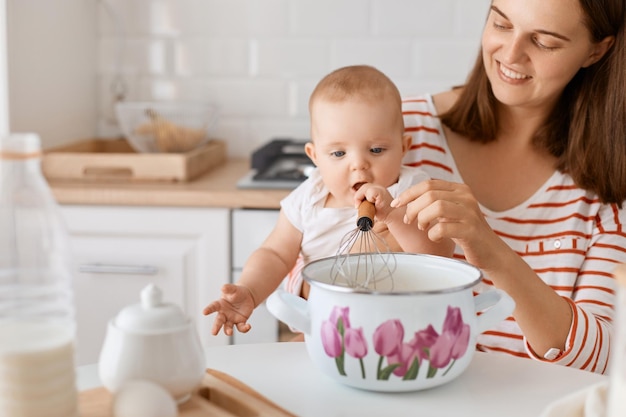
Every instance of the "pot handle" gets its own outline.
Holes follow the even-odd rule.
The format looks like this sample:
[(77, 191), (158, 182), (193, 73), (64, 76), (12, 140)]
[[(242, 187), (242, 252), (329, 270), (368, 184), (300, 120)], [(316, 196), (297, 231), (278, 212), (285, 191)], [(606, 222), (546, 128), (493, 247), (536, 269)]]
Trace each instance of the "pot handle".
[(477, 317), (477, 324), (478, 334), (482, 333), (508, 317), (511, 315), (515, 307), (515, 302), (504, 290), (496, 289), (479, 294), (474, 297), (475, 309), (477, 313), (487, 309), (487, 310)]
[(293, 328), (306, 334), (310, 334), (311, 323), (308, 311), (308, 305), (306, 300), (279, 288), (270, 295), (266, 301), (266, 307), (271, 314), (284, 323)]

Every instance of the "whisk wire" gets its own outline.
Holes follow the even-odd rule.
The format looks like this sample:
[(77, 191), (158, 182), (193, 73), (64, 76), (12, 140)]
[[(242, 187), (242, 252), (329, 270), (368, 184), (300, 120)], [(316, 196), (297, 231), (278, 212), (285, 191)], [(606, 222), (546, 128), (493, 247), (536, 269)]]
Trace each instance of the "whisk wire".
[[(388, 281), (385, 288), (393, 290), (393, 274), (396, 268), (396, 261), (391, 249), (384, 239), (372, 230), (373, 226), (373, 214), (359, 215), (357, 222), (357, 228), (344, 236), (341, 241), (335, 257), (335, 261), (331, 269), (332, 284), (341, 283), (353, 288), (376, 290), (382, 281)], [(368, 203), (368, 210), (373, 210), (373, 204), (365, 201), (361, 205)], [(361, 207), (358, 212), (361, 213)]]

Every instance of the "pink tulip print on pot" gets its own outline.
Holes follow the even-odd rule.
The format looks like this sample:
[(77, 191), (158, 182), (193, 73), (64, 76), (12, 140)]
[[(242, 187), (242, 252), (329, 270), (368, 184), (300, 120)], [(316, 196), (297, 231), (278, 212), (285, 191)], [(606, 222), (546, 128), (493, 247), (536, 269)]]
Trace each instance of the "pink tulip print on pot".
[[(362, 327), (357, 328), (350, 326), (349, 315), (349, 307), (334, 306), (329, 319), (321, 324), (321, 339), (326, 355), (335, 360), (337, 370), (340, 375), (346, 376), (345, 365), (346, 357), (359, 361), (362, 379), (369, 377), (362, 360), (368, 353), (377, 355), (378, 359), (376, 369), (371, 371), (370, 377), (379, 380), (389, 380), (392, 376), (406, 380), (415, 380), (421, 371), (426, 373), (426, 378), (433, 378), (437, 376), (446, 376), (456, 361), (466, 353), (469, 346), (470, 334), (469, 325), (463, 322), (459, 308), (448, 306), (441, 333), (437, 332), (431, 324), (411, 335), (407, 333), (408, 340), (405, 340), (405, 328), (399, 319), (389, 319), (379, 325), (369, 339), (365, 337)], [(369, 351), (372, 346), (373, 352)]]
[(464, 262), (435, 256), (397, 253), (393, 289), (374, 291), (346, 287), (332, 282), (330, 272), (334, 259), (327, 258), (312, 262), (303, 269), (304, 278), (311, 286), (308, 301), (279, 289), (267, 301), (268, 310), (280, 320), (304, 333), (307, 352), (314, 365), (325, 374), (343, 384), (367, 390), (392, 392), (413, 391), (429, 388), (446, 383), (461, 375), (472, 361), (477, 336), (511, 315), (515, 304), (504, 291), (493, 290), (474, 296), (473, 289), (481, 279), (481, 271)]

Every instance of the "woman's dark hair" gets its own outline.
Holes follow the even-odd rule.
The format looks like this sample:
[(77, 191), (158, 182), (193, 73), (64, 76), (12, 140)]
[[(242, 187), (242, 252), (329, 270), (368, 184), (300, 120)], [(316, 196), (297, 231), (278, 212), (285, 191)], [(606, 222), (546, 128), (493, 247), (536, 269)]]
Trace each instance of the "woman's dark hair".
[[(625, 0), (579, 0), (584, 17), (584, 22), (590, 33), (594, 42), (599, 42), (609, 36), (615, 36), (614, 44), (599, 61), (588, 67), (581, 68), (565, 88), (559, 100), (545, 122), (535, 133), (534, 144), (558, 158), (557, 168), (570, 174), (578, 186), (596, 193), (603, 202), (622, 204), (626, 199), (626, 65)], [(441, 115), (442, 122), (451, 129), (473, 140), (485, 143), (495, 140), (498, 132), (498, 122), (496, 114), (496, 100), (488, 80), (481, 51), (457, 101), (450, 110)]]

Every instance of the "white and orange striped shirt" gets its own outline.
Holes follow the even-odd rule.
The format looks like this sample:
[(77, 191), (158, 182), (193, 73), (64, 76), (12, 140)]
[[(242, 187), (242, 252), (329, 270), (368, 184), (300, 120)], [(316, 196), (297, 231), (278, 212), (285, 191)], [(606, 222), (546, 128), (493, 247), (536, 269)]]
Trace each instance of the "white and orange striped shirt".
[[(604, 374), (608, 366), (616, 284), (612, 272), (618, 263), (626, 263), (626, 204), (620, 210), (616, 204), (602, 204), (595, 194), (577, 187), (570, 176), (556, 171), (547, 182), (528, 200), (515, 208), (501, 212), (493, 212), (481, 206), (482, 211), (493, 230), (530, 265), (537, 275), (555, 291), (570, 302), (574, 313), (565, 351), (551, 362)], [(462, 180), (450, 151), (430, 95), (403, 99), (403, 111), (406, 131), (413, 136), (412, 146), (405, 159), (405, 164), (422, 168), (433, 178), (456, 182)], [(477, 342), (477, 350), (503, 352), (512, 355), (546, 361), (533, 353), (514, 319), (510, 316), (506, 321), (479, 336)], [(475, 291), (480, 292), (494, 286), (486, 276)], [(454, 253), (455, 258), (464, 259), (462, 251), (458, 246)]]

